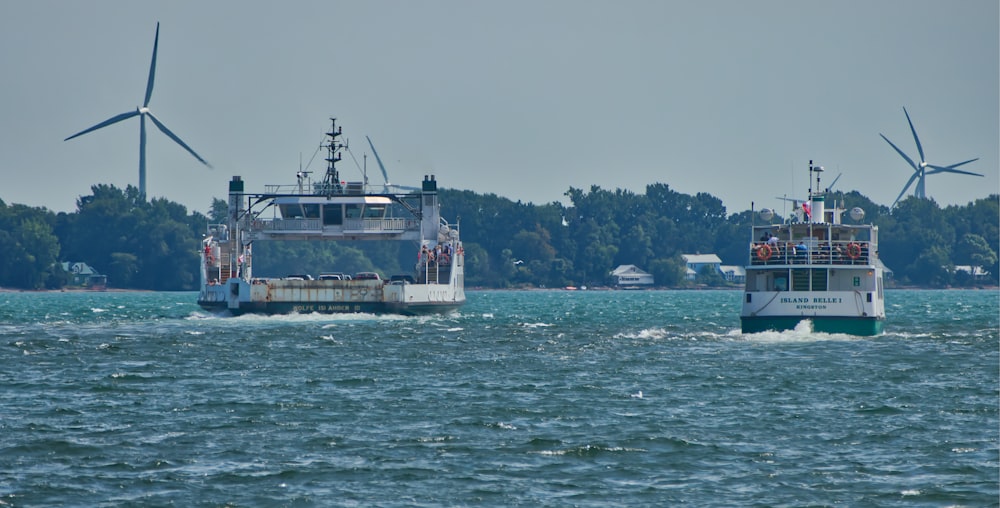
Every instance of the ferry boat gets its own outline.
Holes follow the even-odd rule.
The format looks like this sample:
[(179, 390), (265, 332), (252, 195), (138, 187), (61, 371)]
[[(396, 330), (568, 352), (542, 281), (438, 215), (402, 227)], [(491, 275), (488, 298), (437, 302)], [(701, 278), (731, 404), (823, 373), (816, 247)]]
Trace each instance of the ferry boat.
[[(425, 175), (420, 189), (396, 190), (387, 184), (380, 192), (370, 192), (367, 182), (342, 182), (336, 166), (346, 145), (341, 141), (342, 129), (331, 118), (331, 130), (327, 134), (328, 167), (322, 181), (312, 181), (307, 172), (298, 171), (295, 185), (266, 185), (264, 193), (246, 193), (241, 176), (233, 176), (229, 184), (228, 223), (212, 225), (201, 246), (201, 288), (197, 303), (206, 310), (227, 312), (236, 315), (247, 313), (389, 313), (406, 315), (450, 312), (464, 304), (464, 252), (458, 226), (440, 218), (436, 178)], [(337, 267), (316, 267), (319, 275), (256, 276), (253, 267), (253, 245), (258, 242), (274, 240), (325, 241), (364, 241), (387, 240), (412, 243), (416, 262), (412, 273), (394, 275), (386, 279), (373, 271), (351, 275), (334, 272)]]
[[(826, 192), (820, 189), (820, 178), (823, 168), (809, 161), (809, 196), (789, 219), (779, 224), (772, 223), (775, 213), (767, 208), (761, 210), (759, 217), (765, 223), (752, 225), (741, 319), (742, 333), (795, 329), (801, 321), (810, 320), (813, 331), (868, 336), (882, 333), (885, 320), (883, 276), (885, 267), (878, 258), (878, 229), (876, 225), (863, 223), (864, 211), (856, 206), (849, 211), (850, 223), (843, 223), (842, 216), (848, 210), (834, 203), (831, 208), (826, 208)], [(817, 191), (813, 191), (812, 184), (814, 176)]]

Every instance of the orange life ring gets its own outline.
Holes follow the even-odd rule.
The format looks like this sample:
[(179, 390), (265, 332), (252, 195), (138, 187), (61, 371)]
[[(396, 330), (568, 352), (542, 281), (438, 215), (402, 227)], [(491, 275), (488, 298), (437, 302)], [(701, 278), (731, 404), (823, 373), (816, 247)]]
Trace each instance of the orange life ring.
[(757, 257), (762, 261), (766, 261), (770, 259), (773, 253), (771, 247), (766, 244), (760, 246), (757, 250)]
[(850, 259), (855, 260), (861, 256), (862, 250), (860, 245), (852, 242), (848, 244), (846, 250), (846, 254)]

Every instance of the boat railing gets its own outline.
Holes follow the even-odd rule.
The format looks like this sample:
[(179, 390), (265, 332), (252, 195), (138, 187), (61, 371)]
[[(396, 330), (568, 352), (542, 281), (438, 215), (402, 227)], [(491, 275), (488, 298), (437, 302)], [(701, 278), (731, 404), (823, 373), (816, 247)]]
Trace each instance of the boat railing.
[(276, 218), (272, 219), (255, 219), (252, 224), (252, 229), (260, 231), (283, 232), (318, 231), (322, 229), (322, 223), (320, 219), (309, 219), (299, 218), (289, 219)]
[[(369, 219), (363, 218), (346, 219), (337, 227), (346, 232), (377, 233), (400, 233), (406, 231), (420, 231), (420, 221), (415, 219), (399, 218)], [(275, 233), (287, 232), (291, 233), (311, 231), (320, 232), (324, 229), (321, 219), (311, 218), (276, 218), (272, 219), (255, 219), (251, 226), (253, 230)]]
[(797, 264), (826, 265), (867, 265), (872, 263), (872, 247), (871, 242), (863, 241), (824, 241), (811, 241), (811, 247), (808, 242), (805, 248), (793, 242), (779, 242), (775, 244), (768, 244), (763, 242), (751, 243), (750, 248), (750, 264), (755, 266), (764, 265), (793, 265)]
[(265, 186), (265, 194), (305, 194), (306, 188), (296, 184), (269, 184)]
[(397, 218), (386, 218), (384, 219), (346, 219), (343, 226), (345, 231), (355, 231), (372, 233), (387, 232), (396, 233), (411, 230), (420, 230), (420, 221), (415, 219)]

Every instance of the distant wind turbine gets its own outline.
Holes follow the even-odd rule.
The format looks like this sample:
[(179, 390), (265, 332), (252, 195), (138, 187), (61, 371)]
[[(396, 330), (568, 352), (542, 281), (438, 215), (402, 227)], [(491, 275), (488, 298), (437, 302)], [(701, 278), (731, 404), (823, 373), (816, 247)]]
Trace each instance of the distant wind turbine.
[(186, 150), (198, 160), (210, 168), (213, 167), (157, 119), (148, 108), (153, 89), (158, 45), (159, 23), (157, 24), (152, 58), (144, 100), (142, 106), (137, 107), (134, 111), (129, 111), (112, 117), (102, 122), (68, 137), (65, 141), (136, 116), (140, 117), (139, 173), (139, 191), (142, 199), (146, 198), (146, 157), (145, 153), (146, 141), (146, 132), (145, 119), (147, 115), (161, 131)]
[(979, 160), (977, 158), (946, 166), (927, 164), (922, 146), (911, 120), (905, 107), (903, 107), (905, 114), (920, 156), (919, 165), (881, 133), (880, 135), (898, 154), (904, 158), (913, 169), (914, 173), (909, 179), (892, 205), (894, 207), (911, 186), (916, 179), (917, 183), (913, 194), (920, 199), (926, 199), (925, 177), (932, 174), (943, 173), (955, 173), (983, 177), (984, 175), (954, 168)]
[(402, 186), (391, 184), (388, 178), (386, 170), (369, 136), (365, 136), (368, 142), (378, 165), (384, 178), (384, 192), (390, 193), (393, 186), (404, 190), (420, 190), (419, 188), (415, 187)]

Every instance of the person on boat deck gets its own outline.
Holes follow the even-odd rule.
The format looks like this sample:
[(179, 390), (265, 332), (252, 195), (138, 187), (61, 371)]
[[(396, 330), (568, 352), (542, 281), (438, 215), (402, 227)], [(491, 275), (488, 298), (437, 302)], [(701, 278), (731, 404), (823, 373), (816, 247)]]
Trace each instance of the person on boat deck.
[(825, 260), (830, 258), (831, 251), (831, 247), (829, 242), (823, 242), (818, 250), (818, 254), (820, 258)]
[(797, 254), (800, 258), (805, 258), (808, 251), (808, 247), (804, 241), (805, 240), (800, 240), (800, 242), (795, 246)]
[(763, 242), (767, 242), (771, 237), (771, 236), (770, 232), (766, 232), (766, 230), (762, 236), (761, 235), (760, 241)]
[(777, 247), (779, 242), (778, 237), (775, 235), (771, 235), (767, 240), (767, 244), (773, 247)]

